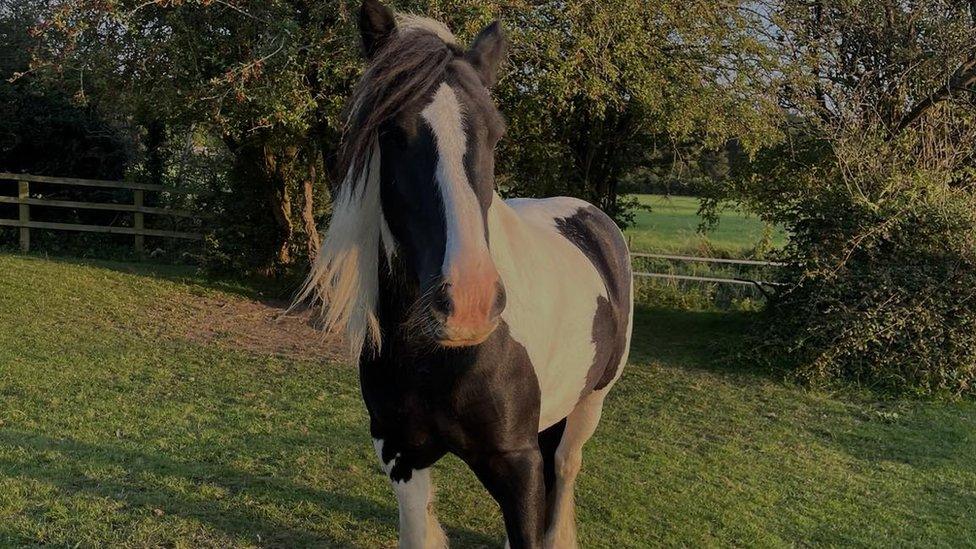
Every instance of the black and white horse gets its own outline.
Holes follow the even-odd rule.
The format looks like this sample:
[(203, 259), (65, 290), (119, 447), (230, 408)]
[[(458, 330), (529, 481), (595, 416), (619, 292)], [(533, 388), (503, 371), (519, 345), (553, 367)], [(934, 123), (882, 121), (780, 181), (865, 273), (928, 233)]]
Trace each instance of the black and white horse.
[(605, 397), (627, 361), (633, 312), (631, 270), (625, 239), (613, 222), (595, 207), (572, 198), (502, 200), (494, 190), (494, 148), (504, 133), (504, 122), (489, 95), (507, 44), (497, 21), (481, 32), (470, 49), (461, 49), (448, 29), (434, 20), (395, 14), (376, 0), (366, 0), (359, 15), (368, 67), (353, 96), (344, 143), (345, 180), (336, 188), (333, 218), (304, 293), (321, 298), (326, 323), (345, 330), (359, 364), (362, 390), (377, 454), (398, 498), (401, 547), (443, 547), (447, 541), (432, 512), (431, 467), (449, 451), (467, 463), (500, 505), (511, 547), (575, 547), (574, 485), (581, 465), (581, 448), (596, 430)]

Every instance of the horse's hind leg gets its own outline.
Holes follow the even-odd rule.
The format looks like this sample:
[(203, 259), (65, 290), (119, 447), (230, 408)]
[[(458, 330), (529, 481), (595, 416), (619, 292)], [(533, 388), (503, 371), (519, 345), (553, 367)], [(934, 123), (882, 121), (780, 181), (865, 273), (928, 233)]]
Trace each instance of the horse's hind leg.
[(556, 451), (562, 439), (565, 429), (567, 419), (565, 418), (538, 434), (538, 444), (543, 457), (545, 489), (546, 489), (546, 532), (552, 521), (556, 481), (555, 458)]
[(595, 431), (600, 419), (606, 390), (590, 393), (580, 401), (566, 420), (564, 431), (554, 456), (555, 487), (549, 495), (549, 520), (544, 547), (548, 549), (565, 549), (577, 547), (577, 540), (574, 495), (576, 479), (582, 465), (582, 447)]

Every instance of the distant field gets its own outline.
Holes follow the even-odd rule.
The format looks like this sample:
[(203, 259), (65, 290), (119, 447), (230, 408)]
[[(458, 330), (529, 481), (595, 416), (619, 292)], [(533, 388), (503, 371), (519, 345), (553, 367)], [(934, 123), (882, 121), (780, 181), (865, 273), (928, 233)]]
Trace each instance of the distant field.
[[(763, 237), (765, 228), (763, 223), (756, 218), (734, 210), (727, 210), (722, 213), (718, 227), (713, 231), (703, 235), (697, 232), (701, 219), (698, 215), (699, 199), (695, 197), (652, 195), (637, 195), (642, 204), (649, 205), (653, 211), (638, 211), (635, 226), (625, 231), (631, 242), (633, 251), (656, 252), (684, 252), (698, 254), (713, 253), (721, 255), (738, 256), (748, 255)], [(781, 230), (773, 230), (772, 240), (775, 247), (780, 247), (785, 244), (785, 233)]]

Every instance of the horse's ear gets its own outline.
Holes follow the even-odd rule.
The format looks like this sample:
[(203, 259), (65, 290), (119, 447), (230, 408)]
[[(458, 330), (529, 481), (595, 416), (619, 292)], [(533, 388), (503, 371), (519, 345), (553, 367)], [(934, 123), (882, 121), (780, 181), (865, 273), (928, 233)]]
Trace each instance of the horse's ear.
[(496, 20), (478, 34), (466, 57), (479, 74), (485, 86), (491, 88), (497, 81), (500, 66), (506, 55), (508, 44), (500, 22)]
[(365, 56), (371, 59), (385, 44), (395, 31), (396, 25), (394, 13), (391, 9), (385, 6), (378, 0), (364, 0), (360, 10), (359, 24)]

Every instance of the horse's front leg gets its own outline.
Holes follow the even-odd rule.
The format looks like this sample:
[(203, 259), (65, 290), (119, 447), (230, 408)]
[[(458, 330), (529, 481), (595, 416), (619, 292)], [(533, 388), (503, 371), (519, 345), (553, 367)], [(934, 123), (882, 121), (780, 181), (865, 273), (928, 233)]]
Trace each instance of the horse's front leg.
[(404, 549), (442, 549), (448, 547), (448, 540), (433, 512), (433, 485), (431, 477), (431, 467), (415, 469), (408, 456), (388, 447), (384, 453), (384, 440), (374, 438), (374, 446), (384, 471), (390, 480), (398, 501), (399, 515), (399, 548)]
[(509, 544), (512, 549), (541, 548), (545, 525), (545, 490), (542, 455), (537, 446), (534, 445), (524, 450), (494, 453), (478, 456), (468, 460), (469, 464), (493, 497), (499, 504), (504, 518)]

